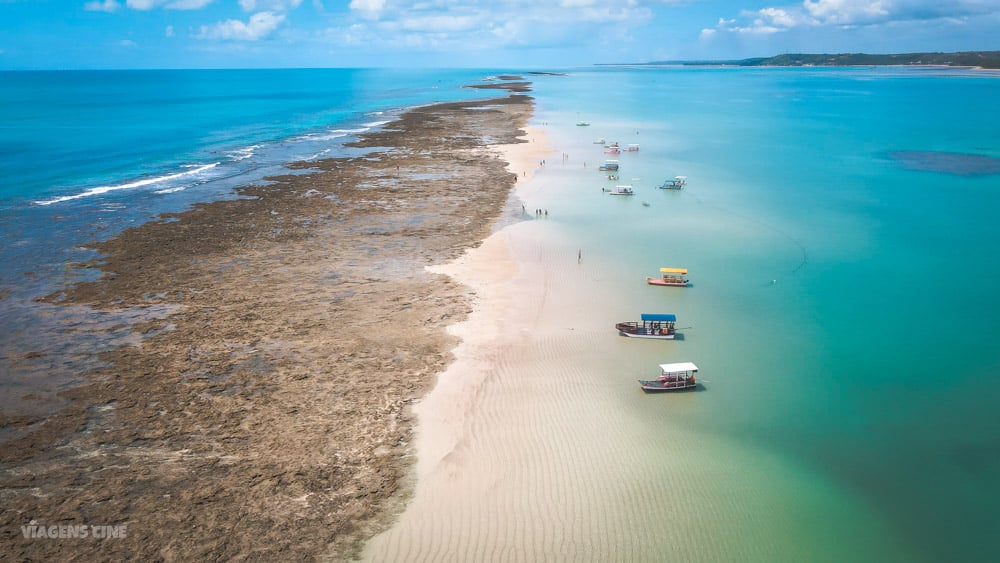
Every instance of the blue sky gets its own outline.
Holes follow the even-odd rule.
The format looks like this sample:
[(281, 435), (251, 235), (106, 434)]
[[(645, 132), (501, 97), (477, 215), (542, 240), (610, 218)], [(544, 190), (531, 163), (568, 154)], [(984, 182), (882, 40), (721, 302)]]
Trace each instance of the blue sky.
[(1000, 0), (619, 0), (0, 0), (0, 69), (324, 67), (452, 67), (547, 68), (658, 60), (743, 58), (793, 52), (876, 52), (1000, 50)]

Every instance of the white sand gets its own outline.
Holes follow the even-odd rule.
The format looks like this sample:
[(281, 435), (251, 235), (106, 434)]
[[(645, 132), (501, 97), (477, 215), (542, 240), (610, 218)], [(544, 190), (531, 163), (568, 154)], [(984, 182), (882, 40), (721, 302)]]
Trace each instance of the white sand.
[[(417, 477), (419, 482), (441, 465), (443, 459), (454, 450), (463, 433), (464, 419), (473, 400), (476, 388), (482, 385), (491, 368), (491, 359), (497, 356), (506, 338), (517, 331), (514, 320), (522, 321), (533, 316), (535, 300), (515, 291), (514, 279), (524, 268), (526, 264), (519, 264), (510, 247), (510, 231), (502, 230), (487, 238), (478, 248), (469, 250), (457, 260), (431, 270), (447, 275), (468, 286), (476, 293), (474, 310), (466, 321), (450, 327), (449, 332), (461, 338), (463, 342), (454, 350), (455, 360), (439, 378), (434, 390), (413, 408), (419, 419), (417, 431)], [(518, 188), (531, 181), (540, 162), (554, 153), (543, 130), (528, 125), (525, 129), (528, 142), (501, 146), (501, 157), (510, 164), (508, 168), (518, 174)]]

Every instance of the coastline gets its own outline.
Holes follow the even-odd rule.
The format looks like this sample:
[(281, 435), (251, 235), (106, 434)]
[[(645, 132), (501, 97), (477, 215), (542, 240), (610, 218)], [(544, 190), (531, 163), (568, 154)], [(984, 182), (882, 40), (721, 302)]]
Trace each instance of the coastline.
[[(3, 540), (7, 552), (22, 558), (81, 557), (187, 560), (210, 558), (341, 558), (350, 556), (395, 501), (411, 465), (411, 403), (426, 393), (449, 361), (456, 339), (444, 329), (469, 314), (469, 289), (425, 267), (449, 261), (485, 239), (507, 204), (516, 179), (495, 147), (517, 143), (532, 110), (531, 98), (514, 92), (509, 97), (417, 107), (380, 131), (364, 135), (352, 146), (373, 150), (362, 157), (303, 163), (292, 167), (318, 171), (275, 178), (270, 186), (239, 188), (240, 198), (209, 203), (138, 226), (94, 247), (104, 256), (91, 265), (105, 272), (97, 281), (78, 284), (47, 300), (58, 305), (85, 305), (100, 311), (175, 305), (179, 311), (132, 326), (143, 342), (100, 354), (107, 367), (88, 375), (89, 383), (64, 392), (71, 406), (48, 418), (8, 420), (21, 434), (4, 444), (0, 485), (5, 500)], [(128, 541), (106, 543), (27, 540), (19, 532), (28, 523), (128, 525)]]

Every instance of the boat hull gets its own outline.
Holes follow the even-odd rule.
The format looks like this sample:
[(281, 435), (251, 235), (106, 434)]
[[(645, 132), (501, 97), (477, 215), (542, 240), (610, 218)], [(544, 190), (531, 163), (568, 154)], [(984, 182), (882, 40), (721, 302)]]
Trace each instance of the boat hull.
[(675, 339), (675, 333), (673, 329), (665, 329), (661, 328), (655, 329), (638, 326), (634, 326), (636, 323), (618, 323), (615, 327), (619, 332), (620, 335), (632, 338), (661, 339), (665, 339), (670, 340)]
[(661, 278), (647, 277), (646, 280), (648, 284), (652, 285), (663, 286), (682, 287), (686, 287), (689, 285), (689, 281), (685, 280), (681, 282), (666, 281)]
[(697, 386), (693, 378), (676, 381), (648, 380), (638, 380), (640, 385), (644, 392), (651, 393), (678, 391), (693, 389)]

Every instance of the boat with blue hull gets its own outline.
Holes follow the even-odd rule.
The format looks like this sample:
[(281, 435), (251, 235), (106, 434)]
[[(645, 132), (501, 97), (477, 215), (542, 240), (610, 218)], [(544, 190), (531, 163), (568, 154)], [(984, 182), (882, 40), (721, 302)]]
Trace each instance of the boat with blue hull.
[(642, 313), (639, 321), (622, 322), (616, 323), (615, 327), (622, 336), (636, 338), (659, 339), (675, 339), (675, 334), (676, 316), (673, 314), (658, 314)]

